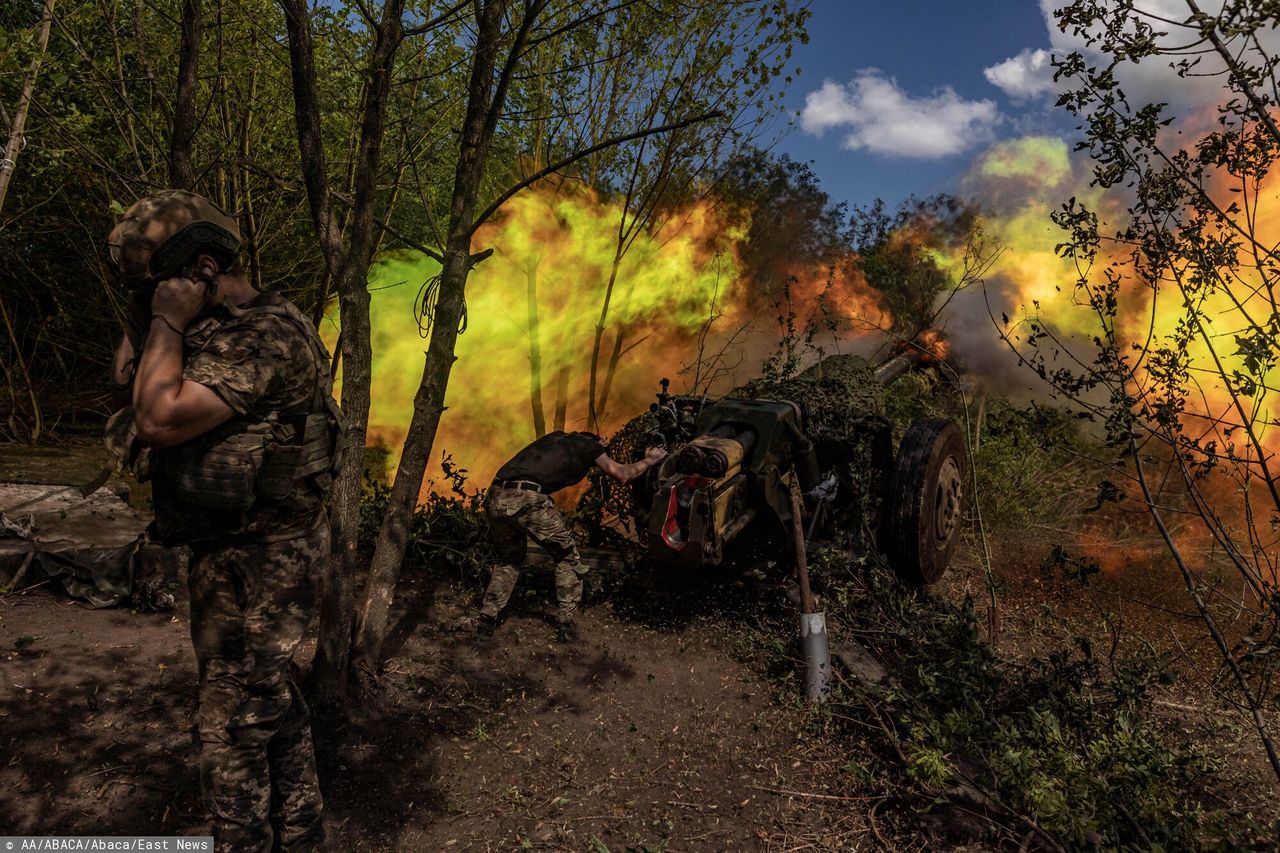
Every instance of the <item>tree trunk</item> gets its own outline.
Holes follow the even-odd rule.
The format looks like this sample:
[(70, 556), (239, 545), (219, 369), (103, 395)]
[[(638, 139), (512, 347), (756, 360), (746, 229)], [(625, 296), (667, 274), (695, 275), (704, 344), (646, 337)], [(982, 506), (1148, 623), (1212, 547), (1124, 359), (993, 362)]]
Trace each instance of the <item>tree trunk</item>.
[(476, 204), (488, 151), (505, 97), (505, 83), (536, 12), (527, 12), (496, 90), (493, 81), (506, 1), (488, 0), (480, 5), (465, 119), (463, 123), (439, 291), (422, 378), (374, 554), (357, 621), (353, 659), (364, 673), (374, 675), (381, 658), (382, 647), (389, 630), (389, 616), (410, 528), (441, 416), (465, 301), (465, 286), (472, 262), (470, 248)]
[(620, 325), (616, 332), (613, 347), (606, 367), (605, 376), (599, 396), (595, 416), (600, 422), (597, 428), (602, 429), (607, 413), (607, 409), (614, 379), (624, 353), (625, 328)]
[(43, 18), (38, 38), (36, 54), (33, 58), (25, 79), (16, 111), (9, 129), (9, 136), (4, 155), (0, 160), (0, 210), (2, 208), (23, 141), (25, 124), (42, 60), (46, 50), (53, 19), (54, 0), (46, 0)]
[(341, 265), (343, 251), (342, 238), (333, 214), (333, 206), (329, 191), (327, 170), (317, 93), (310, 14), (305, 0), (281, 0), (287, 29), (296, 127), (303, 179), (307, 194), (314, 227), (330, 274)]
[[(603, 423), (606, 418), (608, 405), (614, 381), (623, 358), (631, 350), (644, 340), (647, 336), (639, 338), (628, 346), (624, 346), (626, 339), (626, 329), (619, 323), (614, 341), (597, 404), (596, 417)], [(635, 281), (633, 280), (628, 283), (622, 302), (622, 309), (625, 315), (634, 294)]]
[(527, 270), (528, 329), (530, 356), (530, 397), (535, 437), (542, 437), (546, 432), (546, 421), (543, 403), (542, 384), (542, 361), (537, 296), (537, 266), (534, 262)]
[(343, 695), (347, 682), (352, 633), (355, 620), (355, 578), (358, 561), (359, 504), (362, 493), (363, 456), (371, 397), (372, 355), (368, 283), (368, 272), (375, 245), (373, 208), (376, 201), (377, 178), (395, 55), (402, 40), (403, 0), (389, 0), (385, 4), (368, 77), (368, 91), (358, 151), (348, 250), (335, 282), (339, 296), (342, 327), (342, 408), (351, 422), (347, 438), (349, 451), (332, 497), (330, 517), (334, 532), (335, 557), (321, 614), (321, 632), (313, 674), (318, 691), (322, 694)]
[(563, 431), (566, 425), (570, 368), (567, 364), (557, 370), (555, 406), (553, 421), (553, 429), (557, 431)]
[[(321, 700), (335, 701), (345, 695), (356, 597), (356, 575), (359, 557), (359, 509), (363, 488), (362, 478), (371, 390), (372, 351), (370, 341), (369, 297), (364, 276), (349, 266), (340, 284), (339, 308), (344, 330), (340, 343), (343, 372), (341, 408), (347, 421), (344, 457), (330, 499), (329, 518), (332, 530), (332, 554), (321, 583), (319, 639), (312, 674), (312, 688)], [(351, 279), (358, 275), (358, 288)]]
[(191, 154), (196, 127), (198, 84), (198, 65), (201, 18), (200, 0), (183, 0), (181, 14), (181, 36), (168, 161), (168, 180), (171, 188), (192, 189), (194, 182), (194, 173)]
[(256, 67), (251, 73), (249, 86), (248, 107), (244, 116), (240, 135), (239, 148), (241, 159), (241, 182), (244, 194), (240, 201), (242, 207), (240, 211), (244, 232), (247, 269), (251, 284), (260, 291), (264, 288), (261, 261), (260, 237), (256, 205), (251, 187), (250, 172), (247, 165), (250, 161), (250, 141), (254, 115), (252, 105), (256, 97), (258, 76)]
[(614, 290), (622, 257), (622, 245), (620, 240), (619, 248), (615, 253), (602, 302), (600, 317), (594, 330), (594, 337), (588, 384), (588, 423), (591, 430), (598, 431), (600, 416), (598, 409), (597, 390), (599, 375), (600, 359), (604, 333), (607, 325)]
[(401, 568), (408, 535), (444, 406), (443, 402), (453, 364), (469, 258), (465, 252), (449, 252), (442, 274), (440, 299), (437, 306), (420, 386), (415, 396), (413, 413), (397, 469), (382, 528), (378, 539), (358, 617), (353, 660), (367, 673), (375, 672), (389, 628), (389, 614)]
[(320, 700), (336, 701), (345, 694), (353, 625), (363, 455), (369, 412), (372, 357), (367, 276), (374, 246), (373, 227), (379, 162), (395, 56), (403, 39), (402, 16), (405, 0), (386, 1), (367, 69), (368, 95), (364, 102), (354, 186), (349, 244), (345, 246), (333, 209), (323, 149), (320, 116), (316, 90), (310, 14), (306, 0), (281, 0), (288, 32), (298, 138), (304, 178), (317, 235), (339, 295), (342, 328), (341, 353), (343, 368), (342, 407), (346, 422), (347, 449), (331, 499), (330, 522), (333, 528), (333, 554), (323, 574), (320, 592), (320, 634), (310, 687)]

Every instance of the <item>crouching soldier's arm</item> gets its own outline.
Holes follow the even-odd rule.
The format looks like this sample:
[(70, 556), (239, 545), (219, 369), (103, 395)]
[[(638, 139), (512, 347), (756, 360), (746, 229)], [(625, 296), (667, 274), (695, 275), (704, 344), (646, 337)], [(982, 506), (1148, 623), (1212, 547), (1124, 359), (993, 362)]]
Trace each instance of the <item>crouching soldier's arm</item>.
[(207, 386), (183, 379), (183, 330), (202, 309), (207, 295), (206, 285), (187, 279), (170, 279), (158, 285), (152, 304), (152, 315), (146, 341), (135, 376), (133, 399), (139, 441), (146, 446), (168, 447), (183, 443), (216, 427), (234, 416), (232, 408)]
[(664, 449), (653, 447), (647, 450), (644, 458), (635, 462), (628, 464), (619, 463), (606, 454), (602, 454), (594, 460), (595, 464), (613, 478), (621, 482), (628, 482), (640, 476), (666, 458), (667, 453)]

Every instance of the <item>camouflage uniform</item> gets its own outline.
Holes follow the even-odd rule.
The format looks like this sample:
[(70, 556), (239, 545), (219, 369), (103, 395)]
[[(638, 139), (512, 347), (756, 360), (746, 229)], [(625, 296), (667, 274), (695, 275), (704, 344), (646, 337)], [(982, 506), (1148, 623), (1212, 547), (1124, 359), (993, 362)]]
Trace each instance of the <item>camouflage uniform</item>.
[[(302, 638), (314, 606), (316, 574), (329, 558), (329, 530), (322, 511), (327, 477), (303, 480), (285, 500), (255, 504), (234, 529), (202, 537), (191, 543), (193, 553), (189, 573), (192, 637), (199, 670), (197, 729), (202, 796), (213, 818), (218, 851), (310, 850), (322, 838), (322, 801), (317, 779), (308, 710), (292, 674), (292, 656)], [(219, 314), (193, 325), (184, 338), (184, 378), (208, 386), (243, 419), (252, 423), (270, 412), (305, 412), (312, 403), (317, 383), (317, 364), (297, 324), (273, 314), (252, 312), (238, 317), (220, 309)], [(280, 306), (284, 301), (278, 294), (264, 293), (251, 304)]]
[(322, 800), (318, 783), (307, 707), (295, 679), (290, 661), (305, 632), (313, 608), (315, 572), (329, 556), (329, 527), (321, 522), (306, 536), (271, 542), (246, 541), (220, 547), (195, 547), (189, 573), (192, 637), (198, 662), (199, 684), (196, 729), (202, 795), (213, 818), (218, 851), (271, 851), (277, 834), (281, 851), (309, 850), (321, 837)]
[(492, 568), (491, 578), (481, 609), (483, 615), (494, 618), (505, 608), (520, 577), (519, 568), (525, 561), (528, 537), (532, 539), (549, 553), (556, 562), (555, 573), (558, 608), (558, 621), (563, 625), (574, 621), (583, 592), (582, 576), (588, 571), (581, 563), (573, 536), (549, 495), (531, 491), (494, 486), (488, 492), (486, 505), (491, 541), (501, 562)]

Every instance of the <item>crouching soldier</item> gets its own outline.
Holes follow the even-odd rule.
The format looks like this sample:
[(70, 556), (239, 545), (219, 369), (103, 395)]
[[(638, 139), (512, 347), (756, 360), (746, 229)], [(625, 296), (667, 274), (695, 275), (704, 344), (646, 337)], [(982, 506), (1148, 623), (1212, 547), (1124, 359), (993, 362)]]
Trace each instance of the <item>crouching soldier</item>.
[(117, 356), (117, 374), (132, 373), (132, 407), (117, 414), (109, 425), (108, 445), (125, 452), (139, 478), (151, 480), (156, 517), (150, 533), (159, 543), (192, 548), (189, 572), (191, 631), (198, 668), (197, 738), (201, 788), (219, 851), (311, 850), (322, 840), (321, 802), (307, 708), (292, 674), (291, 661), (313, 611), (315, 576), (329, 556), (329, 529), (322, 504), (335, 470), (341, 425), (331, 390), (328, 355), (308, 319), (280, 295), (256, 290), (246, 279), (238, 258), (240, 236), (236, 221), (206, 199), (186, 191), (164, 191), (142, 198), (125, 213), (108, 238), (108, 251), (123, 286), (131, 292), (132, 327)]
[(649, 448), (644, 459), (625, 465), (612, 459), (596, 434), (585, 432), (568, 433), (557, 431), (545, 435), (531, 443), (500, 468), (485, 499), (491, 542), (500, 562), (492, 568), (491, 577), (478, 617), (465, 618), (462, 627), (473, 627), (482, 638), (491, 635), (518, 582), (530, 537), (555, 560), (555, 582), (558, 605), (558, 641), (567, 642), (576, 638), (576, 615), (583, 591), (583, 568), (572, 533), (550, 497), (553, 493), (581, 482), (594, 464), (619, 482), (631, 481), (667, 457), (665, 449)]

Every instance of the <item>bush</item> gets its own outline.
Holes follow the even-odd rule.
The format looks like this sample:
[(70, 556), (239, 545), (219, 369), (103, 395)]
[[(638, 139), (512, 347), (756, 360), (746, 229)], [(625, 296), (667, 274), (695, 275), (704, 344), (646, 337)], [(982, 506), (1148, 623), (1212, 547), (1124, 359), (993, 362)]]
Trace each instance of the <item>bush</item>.
[(815, 556), (815, 576), (825, 579), (830, 612), (843, 622), (842, 634), (865, 637), (864, 644), (893, 674), (893, 683), (870, 704), (855, 690), (835, 698), (833, 719), (851, 719), (861, 734), (874, 710), (883, 719), (870, 721), (895, 734), (895, 753), (906, 758), (904, 786), (931, 798), (958, 784), (979, 790), (997, 809), (997, 821), (1021, 838), (1031, 821), (1069, 848), (1089, 846), (1182, 849), (1194, 846), (1204, 820), (1193, 793), (1210, 760), (1198, 752), (1168, 743), (1149, 712), (1147, 689), (1167, 676), (1163, 659), (1154, 655), (1105, 663), (1096, 658), (1086, 637), (1046, 657), (1020, 661), (1001, 658), (982, 639), (971, 599), (955, 605), (903, 586), (889, 570), (876, 566), (856, 571), (846, 554), (827, 550)]
[[(443, 495), (433, 492), (415, 510), (408, 543), (405, 550), (404, 570), (416, 570), (428, 575), (439, 574), (447, 570), (456, 580), (475, 581), (481, 580), (492, 556), (488, 543), (488, 527), (481, 507), (482, 495), (478, 492), (466, 493), (462, 479), (454, 479), (452, 495)], [(371, 559), (386, 510), (390, 486), (375, 480), (366, 480), (359, 516), (359, 546), (363, 557)]]

